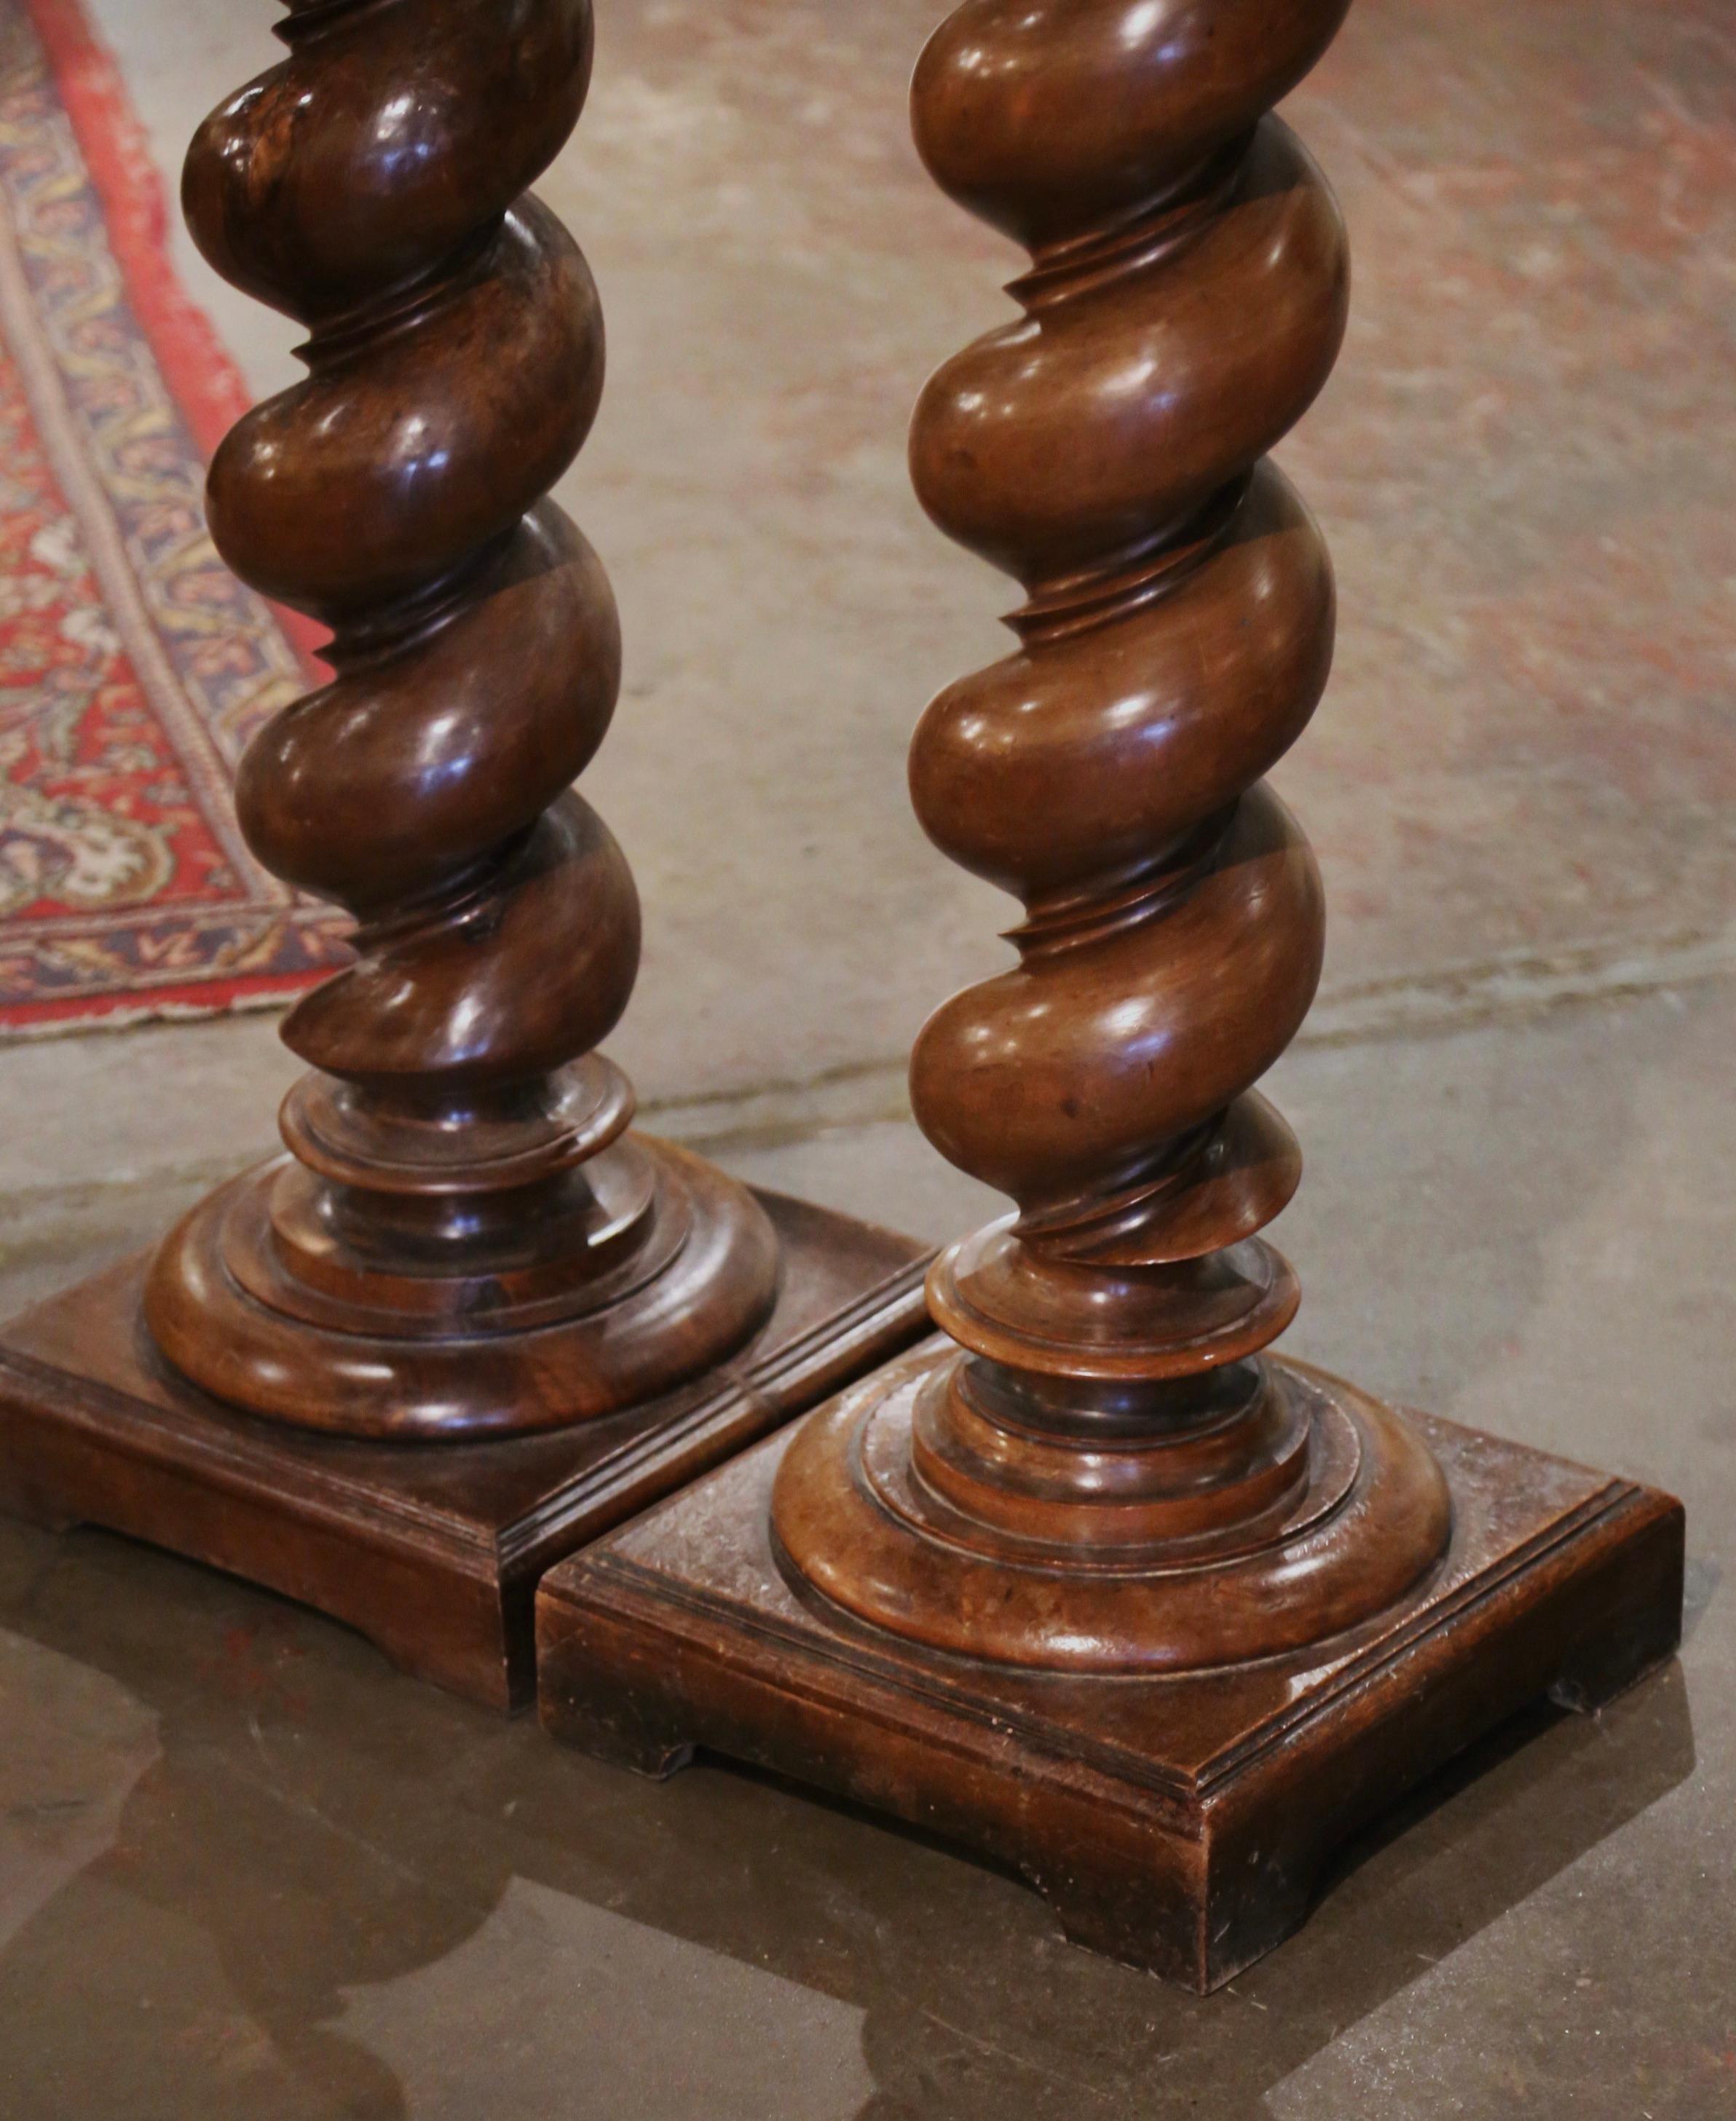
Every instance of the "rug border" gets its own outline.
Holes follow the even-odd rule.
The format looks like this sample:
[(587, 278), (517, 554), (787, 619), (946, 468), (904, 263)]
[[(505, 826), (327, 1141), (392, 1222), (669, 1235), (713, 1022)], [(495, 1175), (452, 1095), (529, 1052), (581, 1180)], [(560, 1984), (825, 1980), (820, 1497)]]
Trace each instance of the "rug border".
[[(162, 388), (199, 457), (206, 461), (252, 402), (248, 385), (212, 319), (188, 291), (174, 256), (166, 189), (116, 59), (78, 0), (13, 0), (38, 41), (53, 91), (83, 168), (124, 301)], [(168, 981), (105, 995), (82, 993), (9, 1004), (0, 1016), (0, 1044), (163, 1022), (182, 1022), (282, 1007), (299, 999), (321, 976), (302, 969)], [(270, 603), (266, 608), (290, 655), (289, 668), (317, 687), (330, 675), (316, 658), (329, 632), (305, 615)], [(296, 922), (293, 907), (279, 916)]]
[[(168, 206), (163, 183), (117, 61), (86, 13), (82, 0), (21, 0), (46, 53), (49, 67), (100, 205), (110, 243), (135, 317), (201, 454), (208, 462), (229, 430), (250, 409), (254, 401), (245, 378), (208, 315), (186, 290), (173, 259)], [(305, 614), (274, 603), (270, 607), (314, 684), (329, 679), (317, 658), (330, 632)]]

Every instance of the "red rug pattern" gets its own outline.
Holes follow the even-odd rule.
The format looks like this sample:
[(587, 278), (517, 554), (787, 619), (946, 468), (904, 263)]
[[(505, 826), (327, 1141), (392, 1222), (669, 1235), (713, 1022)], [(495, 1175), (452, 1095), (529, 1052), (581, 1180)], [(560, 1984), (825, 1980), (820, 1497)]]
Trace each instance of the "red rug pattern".
[(259, 867), (239, 837), (229, 790), (236, 762), (252, 731), (309, 685), (309, 635), (236, 583), (214, 555), (201, 507), (204, 455), (248, 401), (240, 379), (173, 275), (161, 191), (112, 68), (70, 0), (0, 0), (0, 1036), (220, 1010), (284, 998), (344, 961), (343, 916), (301, 900)]

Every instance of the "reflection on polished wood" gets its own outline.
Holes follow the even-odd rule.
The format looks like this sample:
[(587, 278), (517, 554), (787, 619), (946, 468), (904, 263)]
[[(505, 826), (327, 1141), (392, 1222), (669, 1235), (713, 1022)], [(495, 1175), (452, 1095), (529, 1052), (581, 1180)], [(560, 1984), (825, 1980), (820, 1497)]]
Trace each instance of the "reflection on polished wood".
[(213, 113), (190, 148), (183, 190), (190, 229), (218, 272), (307, 328), (309, 380), (255, 409), (226, 437), (210, 473), (209, 517), (219, 552), (244, 580), (333, 627), (334, 683), (278, 716), (246, 753), (236, 795), (249, 844), (273, 872), (356, 914), (357, 962), (300, 1003), (283, 1037), (312, 1070), (287, 1100), (282, 1126), (290, 1154), (203, 1203), (160, 1252), (145, 1297), (152, 1333), (175, 1365), (217, 1396), (280, 1419), (348, 1433), (444, 1438), (554, 1427), (651, 1398), (738, 1347), (771, 1309), (778, 1266), (772, 1227), (746, 1192), (691, 1156), (632, 1136), (630, 1087), (595, 1050), (625, 1009), (639, 960), (640, 911), (624, 857), (572, 783), (601, 744), (615, 706), (622, 651), (614, 604), (601, 563), (548, 492), (585, 441), (602, 392), (604, 336), (595, 285), (572, 237), (526, 189), (567, 141), (586, 98), (593, 49), (589, 0), (536, 0), (502, 21), (477, 6), (291, 0), (288, 60)]
[(777, 1236), (784, 1267), (772, 1317), (730, 1360), (653, 1400), (611, 1415), (515, 1438), (416, 1445), (394, 1439), (334, 1438), (302, 1426), (253, 1417), (204, 1395), (161, 1359), (142, 1322), (142, 1259), (124, 1263), (40, 1305), (0, 1331), (0, 1504), (56, 1529), (86, 1522), (142, 1538), (264, 1585), (352, 1625), (404, 1670), (497, 1710), (525, 1706), (533, 1695), (532, 1598), (539, 1576), (551, 1563), (767, 1432), (911, 1340), (922, 1327), (925, 1248), (903, 1237), (770, 1194), (759, 1200)]
[(0, 1335), (0, 1497), (52, 1522), (100, 1522), (253, 1577), (352, 1620), (411, 1668), (502, 1706), (527, 1693), (530, 1587), (546, 1563), (907, 1343), (926, 1323), (911, 1242), (791, 1204), (768, 1206), (692, 1153), (633, 1133), (631, 1087), (597, 1049), (627, 1006), (640, 958), (640, 908), (623, 853), (573, 784), (602, 743), (616, 703), (622, 650), (614, 599), (597, 555), (548, 495), (585, 442), (604, 384), (598, 291), (574, 240), (528, 189), (570, 137), (587, 93), (594, 40), (590, 0), (289, 0), (286, 59), (225, 103), (198, 130), (185, 165), (184, 205), (197, 242), (220, 273), (305, 328), (307, 379), (244, 417), (216, 454), (208, 496), (216, 545), (243, 580), (330, 627), (333, 680), (264, 726), (241, 762), (237, 807), (248, 842), (273, 872), (356, 916), (355, 963), (299, 1003), (283, 1036), (310, 1069), (282, 1110), (286, 1154), (218, 1189), (167, 1237), (146, 1271), (100, 1276)]
[[(917, 494), (940, 529), (1021, 583), (1015, 654), (942, 692), (917, 729), (910, 772), (918, 816), (942, 851), (1022, 900), (1016, 966), (941, 1007), (917, 1040), (911, 1080), (918, 1122), (952, 1163), (1013, 1198), (1015, 1212), (945, 1252), (928, 1284), (941, 1342), (847, 1392), (782, 1442), (764, 1503), (744, 1472), (652, 1521), (665, 1527), (560, 1571), (544, 1592), (550, 1725), (656, 1767), (694, 1740), (742, 1751), (975, 1837), (1042, 1880), (1076, 1933), (1205, 1986), (1227, 1976), (1299, 1919), (1310, 1867), (1348, 1820), (1308, 1778), (1323, 1758), (1360, 1811), (1474, 1732), (1511, 1682), (1604, 1692), (1668, 1649), (1679, 1616), (1680, 1510), (1611, 1485), (1510, 1452), (1520, 1510), (1503, 1522), (1462, 1432), (1449, 1432), (1454, 1481), (1414, 1422), (1348, 1385), (1266, 1353), (1296, 1312), (1296, 1278), (1261, 1233), (1293, 1196), (1301, 1162), (1291, 1130), (1254, 1088), (1300, 1028), (1320, 972), (1324, 921), (1318, 871), (1300, 829), (1262, 777), (1304, 731), (1332, 659), (1334, 590), (1320, 534), (1269, 455), (1325, 383), (1342, 340), (1348, 285), (1346, 232), (1325, 180), (1272, 106), (1307, 73), (1339, 27), (1347, 0), (967, 0), (930, 41), (912, 88), (917, 146), (945, 190), (1030, 251), (1017, 319), (946, 362), (922, 394), (910, 449)], [(1112, 1730), (1181, 1808), (1082, 1847), (1076, 1768)], [(732, 1542), (740, 1601), (695, 1591), (704, 1567), (690, 1521)], [(1211, 1845), (1233, 1804), (1205, 1792), (1238, 1749), (1262, 1761), (1239, 1792), (1244, 1837)], [(1271, 1661), (1289, 1657), (1315, 1723), (1290, 1733), (1274, 1720)], [(725, 1487), (770, 1513), (760, 1545), (716, 1502)], [(1059, 1722), (1009, 1712), (1051, 1679)], [(775, 1562), (795, 1595), (792, 1624), (756, 1572)], [(1399, 1667), (1452, 1709), (1413, 1714)], [(1587, 1650), (1615, 1598), (1631, 1601), (1612, 1642)], [(679, 1624), (658, 1593), (674, 1578), (693, 1596)], [(1578, 1559), (1542, 1559), (1583, 1517)], [(871, 1705), (846, 1675), (873, 1667), (883, 1684)], [(958, 1722), (1001, 1725), (1015, 1736), (967, 1741)], [(1493, 1586), (1528, 1568), (1510, 1611)], [(614, 1658), (642, 1633), (632, 1679)]]
[(1012, 290), (1025, 315), (942, 366), (917, 405), (910, 454), (918, 495), (940, 528), (1021, 581), (1018, 653), (942, 692), (916, 733), (911, 779), (919, 817), (940, 849), (1023, 901), (1017, 967), (954, 999), (923, 1028), (911, 1070), (917, 1121), (949, 1159), (1017, 1201), (1017, 1214), (949, 1250), (930, 1280), (933, 1314), (954, 1342), (914, 1388), (809, 1425), (786, 1460), (773, 1509), (783, 1551), (819, 1590), (866, 1619), (937, 1648), (1072, 1670), (1174, 1669), (1299, 1647), (1386, 1608), (1441, 1558), (1450, 1514), (1442, 1479), (1405, 1424), (1260, 1358), (1296, 1310), (1295, 1277), (1258, 1233), (1290, 1199), (1301, 1166), (1291, 1131), (1253, 1087), (1300, 1028), (1318, 982), (1325, 930), (1318, 875), (1301, 831), (1261, 776), (1302, 733), (1331, 664), (1334, 594), (1323, 541), (1295, 492), (1267, 457), (1326, 381), (1345, 328), (1347, 244), (1332, 194), (1293, 133), (1263, 112), (1313, 64), (1344, 11), (1332, 0), (1279, 11), (1224, 5), (1197, 12), (1192, 44), (1114, 7), (1054, 11), (1048, 38), (999, 7), (964, 8), (929, 45), (913, 89), (918, 147), (945, 189), (1031, 249), (1034, 267)]

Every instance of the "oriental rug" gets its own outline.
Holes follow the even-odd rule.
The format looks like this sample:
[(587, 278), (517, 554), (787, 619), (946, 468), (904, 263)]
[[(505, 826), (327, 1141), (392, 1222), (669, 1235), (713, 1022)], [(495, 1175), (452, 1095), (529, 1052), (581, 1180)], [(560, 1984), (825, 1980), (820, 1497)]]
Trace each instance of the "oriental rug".
[(300, 899), (259, 867), (238, 833), (230, 789), (240, 752), (260, 723), (310, 686), (312, 635), (244, 589), (217, 559), (201, 511), (204, 458), (249, 401), (240, 378), (174, 273), (162, 190), (113, 66), (70, 0), (0, 0), (0, 1037), (268, 1004), (303, 989), (344, 961), (342, 916)]

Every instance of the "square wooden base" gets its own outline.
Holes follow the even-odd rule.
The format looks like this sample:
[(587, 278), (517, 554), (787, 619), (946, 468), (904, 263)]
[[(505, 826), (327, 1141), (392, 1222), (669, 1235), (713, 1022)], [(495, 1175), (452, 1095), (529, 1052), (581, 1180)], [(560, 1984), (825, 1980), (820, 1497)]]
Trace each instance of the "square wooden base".
[(760, 1195), (784, 1245), (783, 1286), (768, 1325), (733, 1361), (665, 1397), (609, 1419), (522, 1438), (474, 1444), (380, 1444), (329, 1438), (253, 1418), (203, 1395), (170, 1371), (156, 1354), (140, 1318), (141, 1257), (99, 1275), (0, 1330), (0, 1508), (60, 1528), (85, 1522), (139, 1537), (292, 1596), (356, 1627), (406, 1670), (496, 1708), (523, 1706), (534, 1694), (532, 1602), (536, 1580), (551, 1563), (882, 1361), (927, 1330), (922, 1287), (927, 1252), (912, 1240), (777, 1195)]
[(1528, 1701), (1547, 1695), (1572, 1708), (1593, 1708), (1670, 1654), (1680, 1638), (1683, 1512), (1672, 1498), (1441, 1420), (1417, 1416), (1451, 1485), (1455, 1526), (1447, 1559), (1425, 1586), (1386, 1615), (1306, 1655), (1177, 1677), (1051, 1676), (939, 1655), (863, 1627), (786, 1583), (768, 1542), (769, 1491), (787, 1430), (548, 1573), (538, 1595), (539, 1694), (546, 1728), (589, 1751), (656, 1775), (674, 1772), (700, 1746), (810, 1781), (964, 1843), (1025, 1876), (1052, 1903), (1070, 1937), (1206, 1993), (1230, 1979), (1301, 1923), (1334, 1846), (1431, 1769)]

